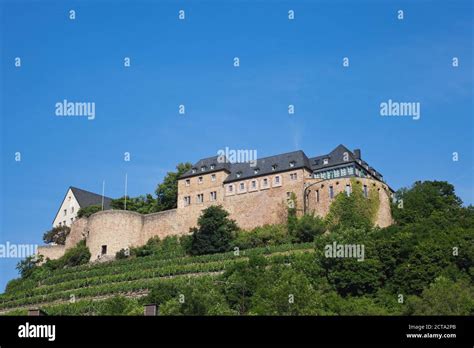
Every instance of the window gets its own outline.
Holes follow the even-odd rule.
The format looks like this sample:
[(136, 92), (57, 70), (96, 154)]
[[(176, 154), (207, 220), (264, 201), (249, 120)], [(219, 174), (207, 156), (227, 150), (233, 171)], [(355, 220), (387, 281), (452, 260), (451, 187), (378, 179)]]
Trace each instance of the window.
[(59, 226), (62, 226), (62, 222), (59, 222)]
[(275, 163), (273, 166), (272, 164), (272, 171), (276, 170), (277, 166)]
[(264, 179), (263, 180), (263, 186), (266, 187), (268, 186), (268, 179), (266, 178)]
[(328, 164), (328, 159), (326, 158), (324, 159), (323, 160), (323, 164), (326, 165)]
[(297, 180), (297, 173), (290, 173), (290, 180)]
[(71, 213), (74, 213), (74, 207), (71, 207)]
[(203, 203), (203, 201), (204, 195), (202, 194), (198, 194), (197, 197), (197, 203)]
[(314, 178), (320, 178), (321, 174), (320, 176), (320, 173), (316, 173), (315, 175), (314, 173)]
[(185, 196), (184, 198), (184, 202), (185, 206), (187, 206), (191, 204), (191, 197), (189, 196)]
[(336, 177), (336, 178), (340, 176), (340, 172), (337, 168), (335, 171), (334, 169), (334, 177)]
[(348, 184), (346, 184), (345, 191), (347, 196), (350, 196), (351, 192), (351, 186)]
[(66, 227), (66, 220), (64, 220), (63, 223)]
[(211, 164), (210, 167), (211, 170), (215, 169), (215, 164)]
[(205, 171), (206, 169), (205, 165), (204, 167), (203, 165), (201, 168), (201, 171)]
[(295, 166), (295, 162), (293, 161), (292, 161), (289, 163), (290, 167), (294, 167)]
[(196, 170), (196, 168), (192, 168), (192, 173), (196, 173), (197, 168)]
[(228, 187), (228, 191), (231, 192), (233, 192), (233, 185), (229, 185)]
[(259, 174), (257, 173), (261, 170), (259, 168), (255, 168), (254, 170), (254, 174)]
[(210, 193), (210, 201), (215, 201), (217, 198), (217, 192), (215, 191), (211, 192)]
[(256, 187), (256, 180), (253, 180), (251, 183), (251, 187), (254, 189), (256, 189), (257, 185)]
[(365, 198), (368, 198), (368, 190), (367, 185), (364, 185), (363, 188), (363, 193)]
[(187, 185), (185, 186), (190, 186), (190, 179), (186, 179), (185, 184)]
[(70, 219), (71, 221), (72, 224), (74, 219), (73, 218)]
[(198, 183), (201, 184), (203, 183), (203, 178), (201, 175), (198, 179)]
[(68, 200), (71, 201), (71, 196), (70, 197), (69, 195)]
[(213, 174), (211, 176), (211, 181), (216, 181), (216, 176), (217, 175)]
[(280, 176), (276, 176), (275, 179), (275, 184), (280, 184)]
[(341, 176), (346, 176), (347, 174), (347, 168), (342, 168), (341, 171)]
[(240, 189), (241, 191), (245, 189), (245, 184), (244, 183), (240, 183)]
[(63, 212), (65, 217), (67, 214), (67, 209), (66, 210), (65, 208)]
[(330, 186), (329, 189), (329, 198), (332, 199), (334, 198), (334, 193), (333, 186)]
[(236, 173), (236, 177), (239, 178), (240, 178), (242, 174), (243, 173), (239, 171), (239, 172)]
[(316, 190), (316, 202), (319, 202), (320, 201), (319, 190)]
[(107, 245), (102, 245), (101, 250), (101, 255), (106, 255), (107, 253)]

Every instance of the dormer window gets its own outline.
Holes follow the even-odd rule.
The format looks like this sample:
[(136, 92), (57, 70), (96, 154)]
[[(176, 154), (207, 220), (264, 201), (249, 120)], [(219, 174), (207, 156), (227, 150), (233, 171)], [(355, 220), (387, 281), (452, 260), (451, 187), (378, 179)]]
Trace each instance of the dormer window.
[(206, 170), (206, 166), (202, 166), (201, 169), (201, 171), (205, 171)]
[(254, 170), (254, 174), (258, 174), (260, 170), (259, 168), (255, 168)]
[(239, 178), (240, 178), (242, 174), (243, 173), (239, 171), (239, 172), (236, 173), (236, 177)]
[(197, 169), (196, 168), (192, 168), (192, 173), (196, 173)]
[(289, 164), (290, 167), (294, 167), (295, 165), (295, 161), (291, 161)]
[(328, 158), (324, 158), (326, 159), (323, 159), (323, 164), (326, 165), (328, 164)]
[(215, 164), (211, 164), (210, 167), (211, 170), (215, 169)]
[(275, 171), (277, 167), (277, 165), (275, 164), (273, 165), (272, 166), (272, 171)]

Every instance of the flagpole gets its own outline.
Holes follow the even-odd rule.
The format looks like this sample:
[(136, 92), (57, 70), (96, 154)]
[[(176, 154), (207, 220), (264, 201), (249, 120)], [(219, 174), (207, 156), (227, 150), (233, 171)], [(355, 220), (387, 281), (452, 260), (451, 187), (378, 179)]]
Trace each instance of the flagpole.
[(102, 194), (102, 210), (104, 210), (104, 203), (105, 187), (105, 180), (103, 181)]
[(125, 197), (124, 206), (124, 210), (127, 210), (127, 187), (128, 175), (126, 172), (125, 177)]

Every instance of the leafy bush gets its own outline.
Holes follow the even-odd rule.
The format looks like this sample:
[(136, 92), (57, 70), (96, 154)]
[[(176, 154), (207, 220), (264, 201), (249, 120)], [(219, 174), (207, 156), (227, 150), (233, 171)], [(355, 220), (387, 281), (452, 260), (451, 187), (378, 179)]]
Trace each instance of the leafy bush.
[(101, 205), (93, 205), (82, 208), (80, 208), (77, 215), (78, 218), (86, 217), (87, 218), (96, 213), (103, 210)]
[(291, 242), (291, 237), (288, 233), (285, 225), (266, 225), (259, 227), (257, 227), (249, 231), (241, 230), (237, 232), (232, 244), (240, 249), (247, 249), (266, 246), (271, 245), (276, 245), (285, 244)]
[(322, 235), (326, 231), (326, 227), (324, 221), (320, 218), (316, 216), (306, 214), (298, 219), (293, 230), (292, 235), (295, 242), (301, 243), (308, 242), (312, 242), (316, 236)]
[(220, 206), (210, 206), (202, 211), (201, 215), (198, 219), (198, 228), (191, 228), (190, 230), (193, 234), (190, 252), (193, 255), (211, 254), (215, 253), (224, 252), (230, 250), (232, 246), (232, 240), (238, 228), (234, 220), (228, 219), (229, 213)]
[(60, 245), (64, 245), (67, 237), (69, 235), (70, 231), (70, 227), (66, 226), (67, 225), (63, 225), (61, 226), (57, 226), (50, 230), (44, 233), (43, 237), (43, 241), (48, 244), (50, 243), (54, 243)]

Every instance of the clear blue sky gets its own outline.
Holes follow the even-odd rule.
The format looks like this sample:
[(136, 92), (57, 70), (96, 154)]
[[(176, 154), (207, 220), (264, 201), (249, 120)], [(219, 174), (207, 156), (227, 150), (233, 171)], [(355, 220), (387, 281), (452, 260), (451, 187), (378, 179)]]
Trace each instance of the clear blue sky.
[[(473, 13), (471, 1), (218, 1), (1, 1), (1, 86), (1, 158), (0, 243), (41, 243), (43, 233), (49, 228), (69, 185), (100, 193), (105, 179), (107, 195), (115, 197), (123, 194), (124, 175), (128, 173), (130, 195), (148, 194), (177, 163), (214, 155), (221, 148), (256, 149), (260, 157), (301, 149), (309, 156), (325, 154), (341, 143), (352, 149), (361, 148), (363, 157), (381, 173), (393, 188), (408, 186), (417, 180), (447, 180), (455, 185), (457, 193), (466, 204), (473, 204)], [(387, 99), (421, 103), (421, 118), (417, 121), (408, 118), (379, 116), (379, 104)], [(55, 103), (63, 100), (96, 102), (96, 119), (55, 117)], [(1, 259), (0, 289), (17, 274), (14, 268), (19, 259)], [(179, 21), (177, 17), (179, 9), (186, 10), (186, 21)], [(122, 154), (128, 150), (131, 154), (132, 162), (124, 163)], [(350, 57), (350, 68), (342, 68), (342, 57)], [(288, 104), (295, 104), (296, 115), (288, 116)], [(178, 115), (178, 104), (186, 105), (186, 115)], [(396, 18), (398, 9), (404, 9), (405, 19), (401, 21)], [(14, 68), (14, 57), (21, 57), (22, 68)], [(295, 11), (295, 20), (289, 21), (286, 15), (291, 8)], [(130, 57), (132, 66), (124, 69), (123, 57)], [(68, 20), (69, 9), (76, 10), (76, 20)], [(240, 57), (241, 67), (233, 68), (233, 57)], [(13, 160), (17, 150), (23, 155), (20, 164)], [(452, 68), (452, 57), (459, 57), (459, 68)], [(452, 162), (452, 152), (459, 152), (459, 162)]]

